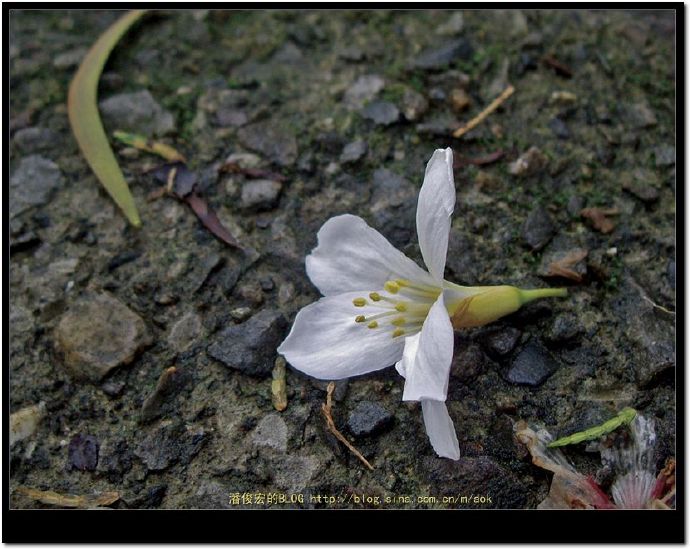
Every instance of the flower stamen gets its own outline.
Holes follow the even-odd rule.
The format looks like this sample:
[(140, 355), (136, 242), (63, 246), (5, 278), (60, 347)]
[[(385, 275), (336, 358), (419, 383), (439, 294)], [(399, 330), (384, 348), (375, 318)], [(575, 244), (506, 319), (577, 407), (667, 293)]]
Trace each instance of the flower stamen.
[(363, 307), (367, 305), (367, 302), (365, 298), (359, 297), (352, 300), (353, 304), (356, 307)]

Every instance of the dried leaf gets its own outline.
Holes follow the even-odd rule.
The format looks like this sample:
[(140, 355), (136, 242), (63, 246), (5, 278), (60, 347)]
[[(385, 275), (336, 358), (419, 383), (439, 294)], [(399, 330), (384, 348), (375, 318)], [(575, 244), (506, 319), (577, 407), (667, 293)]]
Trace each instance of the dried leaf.
[(557, 75), (567, 78), (572, 78), (573, 74), (572, 70), (568, 67), (560, 62), (552, 56), (549, 55), (542, 58), (543, 63), (553, 69)]
[(456, 154), (454, 157), (453, 167), (456, 168), (468, 165), (482, 166), (494, 163), (501, 159), (505, 156), (505, 152), (503, 150), (499, 150), (485, 156), (472, 158), (460, 156)]
[(603, 209), (595, 207), (590, 208), (586, 208), (580, 211), (581, 216), (591, 220), (594, 228), (604, 234), (608, 234), (614, 230), (615, 224), (606, 216), (616, 215), (620, 212), (615, 208), (611, 208)]
[(218, 218), (216, 213), (209, 207), (205, 200), (194, 192), (185, 197), (185, 199), (204, 226), (216, 236), (229, 245), (243, 250), (242, 245), (235, 238), (225, 227)]
[(194, 187), (198, 182), (198, 178), (195, 172), (190, 171), (184, 163), (180, 162), (165, 164), (149, 172), (159, 182), (167, 186), (168, 191), (180, 199), (183, 200), (194, 191)]
[(549, 276), (558, 276), (572, 280), (576, 282), (581, 282), (583, 278), (581, 274), (571, 268), (586, 257), (587, 257), (589, 251), (582, 249), (576, 249), (566, 254), (563, 258), (556, 260), (549, 264), (546, 275)]
[(278, 173), (260, 169), (252, 168), (243, 168), (236, 162), (227, 162), (220, 167), (220, 173), (238, 173), (254, 179), (268, 179), (279, 182), (283, 182), (287, 181), (287, 177)]
[(119, 492), (104, 492), (100, 494), (78, 495), (65, 495), (52, 491), (43, 491), (23, 486), (19, 486), (16, 491), (30, 498), (41, 502), (48, 505), (54, 505), (59, 507), (78, 508), (92, 508), (110, 505), (120, 499)]
[(111, 149), (102, 125), (97, 105), (97, 91), (99, 78), (110, 53), (119, 40), (135, 22), (143, 16), (146, 10), (133, 10), (124, 15), (103, 33), (85, 56), (70, 85), (68, 97), (68, 114), (74, 135), (87, 162), (99, 180), (126, 216), (131, 224), (137, 227), (142, 224), (132, 195)]
[(286, 409), (288, 404), (287, 397), (285, 361), (283, 357), (279, 356), (276, 359), (272, 373), (272, 382), (271, 386), (273, 406), (278, 411), (282, 411)]
[(123, 143), (127, 145), (143, 151), (158, 155), (171, 162), (186, 162), (185, 157), (171, 146), (158, 141), (150, 140), (143, 136), (118, 130), (113, 133), (114, 137)]

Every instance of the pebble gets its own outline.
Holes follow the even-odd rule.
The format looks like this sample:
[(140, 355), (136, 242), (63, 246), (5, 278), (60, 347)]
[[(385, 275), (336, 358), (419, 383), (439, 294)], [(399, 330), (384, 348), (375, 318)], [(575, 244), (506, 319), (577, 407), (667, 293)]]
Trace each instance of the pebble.
[(273, 162), (281, 166), (290, 166), (295, 163), (298, 156), (298, 150), (297, 141), (294, 134), (289, 130), (276, 124), (274, 120), (268, 120), (255, 123), (242, 127), (237, 133), (238, 141), (244, 146), (265, 156)]
[(550, 102), (553, 104), (563, 106), (571, 106), (577, 103), (577, 95), (571, 92), (567, 91), (554, 91), (550, 97)]
[(147, 137), (165, 135), (174, 131), (176, 127), (173, 115), (158, 104), (148, 90), (143, 90), (136, 92), (118, 94), (100, 102), (99, 107), (100, 112), (103, 117), (106, 128), (111, 131), (117, 129), (141, 134)]
[(392, 103), (387, 101), (374, 101), (367, 104), (361, 112), (363, 117), (373, 121), (378, 125), (382, 125), (387, 126), (397, 122), (400, 116), (400, 112), (396, 106)]
[(622, 174), (622, 188), (629, 192), (645, 203), (652, 203), (658, 200), (660, 195), (659, 186), (659, 180), (657, 174), (650, 170), (642, 168), (638, 168), (633, 171)]
[(562, 119), (558, 117), (553, 117), (549, 122), (549, 127), (555, 136), (561, 139), (568, 139), (572, 136), (568, 127)]
[(172, 327), (167, 339), (168, 343), (175, 351), (180, 352), (189, 348), (195, 341), (199, 339), (202, 329), (202, 325), (200, 316), (192, 312), (188, 312), (181, 317)]
[(114, 398), (120, 396), (122, 393), (126, 384), (125, 381), (120, 381), (108, 380), (101, 385), (101, 390), (108, 396)]
[(376, 434), (383, 431), (392, 424), (393, 418), (393, 414), (391, 413), (378, 403), (366, 401), (360, 401), (351, 412), (349, 415), (347, 423), (349, 430), (356, 436), (367, 436)]
[(284, 419), (278, 413), (270, 413), (261, 419), (254, 430), (251, 436), (252, 443), (256, 446), (271, 448), (280, 452), (287, 452), (288, 427)]
[(541, 152), (539, 148), (532, 146), (514, 162), (510, 163), (508, 169), (509, 173), (515, 176), (526, 176), (535, 174), (544, 169), (548, 163), (548, 158)]
[(41, 401), (37, 404), (23, 408), (11, 414), (9, 421), (9, 439), (10, 447), (14, 446), (16, 443), (29, 437), (35, 432), (46, 411), (46, 403)]
[(248, 307), (238, 307), (231, 310), (230, 314), (233, 319), (241, 322), (249, 318), (252, 313), (252, 309)]
[(56, 190), (63, 185), (64, 178), (58, 166), (53, 161), (38, 155), (31, 155), (22, 159), (19, 165), (10, 178), (9, 185), (9, 205), (10, 219), (33, 207), (45, 204), (49, 201)]
[(58, 69), (66, 69), (78, 66), (88, 51), (86, 48), (78, 48), (58, 54), (53, 60), (53, 66)]
[(132, 465), (132, 453), (126, 441), (122, 439), (107, 438), (102, 441), (99, 450), (98, 462), (96, 470), (101, 473), (105, 473), (111, 479), (115, 481), (119, 481), (123, 475), (131, 469)]
[(242, 209), (254, 211), (261, 211), (273, 209), (277, 205), (280, 193), (282, 189), (282, 183), (267, 179), (258, 179), (245, 182), (242, 186), (240, 204)]
[(575, 315), (568, 313), (564, 313), (555, 318), (548, 332), (548, 340), (554, 343), (561, 343), (573, 340), (585, 330)]
[(535, 387), (540, 385), (558, 369), (559, 365), (547, 349), (540, 344), (534, 341), (530, 341), (525, 346), (516, 356), (512, 361), (506, 376), (509, 382), (519, 385), (526, 385)]
[(242, 324), (231, 326), (222, 331), (208, 348), (208, 355), (229, 367), (250, 375), (266, 377), (271, 374), (276, 349), (282, 340), (288, 325), (286, 320), (280, 312), (268, 309), (264, 309)]
[(147, 397), (144, 401), (141, 408), (140, 419), (144, 423), (156, 418), (163, 413), (163, 409), (164, 405), (177, 390), (182, 387), (187, 378), (181, 370), (173, 366), (166, 369), (161, 374), (153, 391)]
[(71, 306), (61, 318), (55, 332), (55, 339), (58, 348), (63, 355), (66, 368), (77, 379), (99, 380), (114, 368), (131, 363), (140, 352), (153, 341), (142, 318), (115, 298), (107, 294), (102, 294), (88, 294)]
[(402, 104), (402, 113), (406, 120), (411, 121), (417, 121), (426, 113), (429, 107), (429, 104), (426, 98), (420, 93), (410, 88), (406, 87), (403, 93), (401, 102)]
[(650, 106), (645, 102), (642, 102), (633, 104), (627, 106), (627, 118), (633, 128), (647, 128), (655, 126), (657, 123), (657, 118)]
[(411, 68), (415, 69), (430, 70), (439, 70), (445, 68), (452, 62), (460, 60), (469, 60), (474, 52), (470, 43), (466, 39), (462, 38), (447, 43), (441, 47), (433, 47), (425, 50), (414, 59), (411, 63)]
[(522, 239), (529, 245), (532, 250), (537, 251), (542, 249), (549, 242), (556, 232), (556, 228), (549, 213), (544, 207), (538, 205), (533, 208), (523, 226), (522, 231)]
[(568, 200), (566, 207), (567, 211), (570, 216), (575, 218), (579, 218), (581, 210), (585, 207), (585, 201), (583, 197), (578, 195), (572, 195)]
[(224, 164), (237, 164), (240, 168), (245, 169), (251, 169), (258, 168), (261, 164), (261, 159), (258, 155), (251, 153), (241, 152), (237, 152), (229, 155), (225, 160)]
[(676, 150), (674, 146), (670, 145), (659, 145), (653, 149), (656, 167), (666, 167), (670, 166), (675, 165), (676, 159)]
[(451, 106), (455, 112), (461, 112), (467, 109), (471, 104), (471, 99), (469, 95), (465, 90), (460, 88), (456, 88), (451, 91), (450, 96)]
[(385, 84), (385, 80), (380, 76), (376, 74), (367, 74), (359, 77), (345, 92), (343, 98), (345, 105), (352, 109), (360, 109), (368, 102), (374, 99), (378, 93), (382, 90)]
[(194, 456), (199, 452), (208, 439), (207, 433), (200, 429), (193, 431), (185, 429), (181, 423), (167, 420), (160, 422), (140, 440), (133, 452), (135, 456), (139, 457), (149, 471), (161, 471), (178, 462), (184, 465), (189, 463)]
[(340, 163), (354, 163), (361, 159), (366, 153), (368, 149), (367, 143), (362, 140), (357, 140), (345, 145), (340, 156)]
[(29, 127), (18, 130), (13, 137), (13, 141), (20, 152), (26, 154), (42, 152), (50, 149), (56, 145), (59, 141), (58, 136), (53, 130), (41, 127)]
[(71, 438), (68, 448), (68, 459), (69, 465), (73, 470), (88, 471), (93, 471), (97, 469), (99, 450), (99, 445), (97, 439), (91, 435), (87, 435), (77, 434)]
[(476, 343), (471, 342), (467, 343), (463, 342), (462, 344), (456, 346), (456, 351), (454, 354), (450, 372), (450, 375), (463, 381), (471, 380), (481, 374), (485, 370), (487, 363), (487, 358), (480, 346)]
[(499, 358), (505, 357), (511, 353), (519, 342), (522, 333), (519, 329), (512, 327), (506, 327), (498, 330), (492, 330), (483, 338), (482, 342), (488, 352), (493, 356)]

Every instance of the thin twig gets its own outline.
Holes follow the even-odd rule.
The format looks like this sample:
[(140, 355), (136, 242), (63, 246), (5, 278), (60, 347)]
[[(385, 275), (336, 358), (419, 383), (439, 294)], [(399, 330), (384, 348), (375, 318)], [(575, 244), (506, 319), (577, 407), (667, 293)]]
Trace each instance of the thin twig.
[(494, 111), (513, 94), (515, 90), (513, 86), (510, 85), (478, 115), (465, 125), (453, 132), (453, 137), (458, 138), (471, 130), (478, 125)]
[(337, 439), (347, 446), (349, 450), (363, 462), (368, 469), (373, 471), (375, 469), (358, 450), (342, 435), (336, 427), (332, 418), (331, 412), (332, 408), (332, 395), (335, 388), (335, 382), (330, 382), (327, 387), (327, 396), (326, 403), (322, 405), (322, 412), (326, 421), (328, 428)]
[(653, 307), (658, 309), (668, 314), (673, 315), (675, 316), (675, 312), (668, 309), (654, 302), (652, 299), (645, 295), (641, 296), (653, 306)]

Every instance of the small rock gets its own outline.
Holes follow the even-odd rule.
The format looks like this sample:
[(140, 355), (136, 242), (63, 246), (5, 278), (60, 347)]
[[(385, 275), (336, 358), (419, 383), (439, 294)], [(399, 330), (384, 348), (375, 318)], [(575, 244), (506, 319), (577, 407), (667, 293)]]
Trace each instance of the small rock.
[(470, 43), (464, 39), (459, 39), (450, 42), (439, 48), (435, 47), (425, 50), (412, 61), (411, 67), (415, 69), (430, 70), (439, 70), (447, 67), (451, 62), (470, 59), (474, 52)]
[(295, 163), (298, 156), (298, 150), (296, 138), (292, 132), (285, 128), (278, 125), (272, 120), (268, 120), (242, 127), (237, 134), (237, 138), (242, 145), (265, 156), (274, 162), (281, 166), (289, 166)]
[(105, 124), (111, 131), (117, 129), (138, 133), (148, 137), (156, 135), (161, 136), (173, 132), (176, 126), (173, 115), (164, 109), (157, 103), (148, 90), (143, 90), (138, 92), (118, 94), (100, 102), (99, 107)]
[(547, 349), (540, 344), (534, 341), (530, 341), (525, 346), (512, 361), (506, 376), (511, 383), (536, 387), (540, 385), (558, 369), (559, 365)]
[(549, 122), (549, 127), (557, 138), (561, 139), (569, 139), (571, 135), (570, 130), (562, 119), (558, 117), (553, 117)]
[(522, 334), (521, 331), (513, 327), (506, 327), (501, 329), (491, 331), (483, 338), (482, 342), (489, 353), (496, 358), (501, 358), (505, 357), (511, 353), (519, 341)]
[(391, 425), (394, 415), (376, 402), (360, 401), (350, 413), (347, 424), (349, 429), (354, 436), (367, 436), (376, 434), (381, 432)]
[(529, 150), (519, 157), (516, 161), (509, 164), (509, 173), (516, 176), (525, 176), (535, 174), (546, 168), (549, 159), (536, 147), (532, 146)]
[(89, 294), (70, 307), (60, 320), (55, 333), (55, 338), (58, 349), (63, 353), (65, 365), (73, 376), (80, 379), (99, 380), (115, 367), (131, 363), (140, 351), (150, 344), (151, 338), (143, 320), (124, 304), (108, 294)]
[(405, 87), (402, 97), (402, 113), (406, 120), (411, 121), (415, 121), (421, 118), (427, 111), (429, 107), (428, 101), (426, 99), (423, 95), (410, 88)]
[(40, 402), (37, 404), (23, 408), (11, 414), (9, 421), (9, 436), (10, 448), (16, 443), (29, 437), (34, 433), (45, 414), (46, 408), (45, 402)]
[(65, 69), (75, 67), (81, 63), (88, 50), (85, 48), (77, 48), (58, 54), (53, 60), (53, 66), (58, 69)]
[(108, 380), (101, 385), (101, 389), (104, 393), (110, 397), (117, 397), (121, 395), (123, 391), (126, 384), (125, 381), (120, 381)]
[(70, 441), (68, 448), (68, 460), (70, 468), (82, 471), (95, 471), (98, 463), (99, 447), (97, 439), (91, 435), (86, 435), (76, 434)]
[(566, 207), (567, 212), (570, 216), (575, 218), (579, 218), (581, 210), (584, 208), (585, 204), (584, 197), (577, 195), (572, 195), (568, 200)]
[(264, 309), (242, 324), (228, 327), (219, 334), (214, 342), (208, 348), (208, 355), (229, 367), (243, 372), (250, 375), (261, 376), (270, 376), (272, 369), (275, 350), (282, 340), (288, 323), (280, 312)]
[(676, 151), (674, 146), (666, 145), (661, 145), (654, 148), (653, 151), (655, 159), (655, 167), (666, 167), (674, 165), (676, 161)]
[(163, 411), (163, 407), (166, 401), (172, 395), (183, 385), (186, 379), (181, 370), (173, 366), (166, 369), (161, 374), (153, 391), (145, 400), (142, 405), (140, 417), (142, 422), (147, 422), (159, 416)]
[(464, 20), (463, 13), (459, 11), (456, 11), (442, 24), (436, 30), (437, 34), (444, 36), (449, 36), (456, 35), (462, 32), (464, 25)]
[(208, 439), (207, 435), (203, 430), (189, 431), (180, 422), (164, 421), (154, 427), (138, 444), (134, 450), (134, 455), (140, 458), (149, 471), (160, 471), (164, 470), (174, 463), (188, 464), (191, 460), (201, 449)]
[(647, 103), (640, 103), (636, 103), (628, 106), (627, 111), (627, 116), (633, 128), (648, 128), (657, 125), (657, 119), (653, 111)]
[(556, 228), (548, 211), (539, 205), (533, 208), (523, 226), (522, 233), (522, 237), (527, 244), (535, 251), (541, 250), (551, 239), (556, 232)]
[(469, 95), (465, 90), (458, 88), (452, 90), (450, 96), (451, 106), (453, 110), (459, 113), (467, 109), (471, 104), (471, 99)]
[(269, 210), (276, 207), (280, 193), (282, 189), (282, 183), (266, 179), (258, 179), (245, 182), (242, 187), (240, 204), (243, 209), (256, 211)]
[(216, 122), (218, 126), (225, 127), (239, 127), (249, 123), (249, 115), (244, 111), (239, 109), (223, 108), (219, 108), (216, 112)]
[(357, 162), (359, 160), (366, 154), (368, 148), (366, 142), (362, 140), (357, 140), (348, 144), (344, 147), (340, 156), (340, 162), (343, 163)]
[(229, 155), (225, 160), (224, 164), (236, 164), (242, 169), (251, 169), (258, 168), (261, 164), (261, 159), (258, 155), (250, 153), (245, 153), (237, 152)]
[(554, 343), (561, 343), (570, 341), (585, 331), (583, 327), (575, 316), (567, 312), (556, 317), (548, 333), (548, 340)]
[(667, 268), (667, 275), (670, 286), (674, 291), (676, 288), (676, 264), (675, 260), (669, 260)]
[(32, 155), (22, 159), (19, 166), (12, 175), (9, 182), (9, 203), (10, 219), (33, 207), (48, 203), (56, 189), (62, 186), (64, 179), (59, 167), (52, 161), (37, 155)]
[(96, 470), (107, 475), (117, 481), (132, 468), (132, 453), (125, 440), (111, 439), (104, 439), (99, 450), (98, 462)]
[(659, 183), (658, 176), (652, 171), (647, 169), (639, 168), (631, 172), (622, 174), (622, 188), (629, 192), (641, 200), (646, 203), (652, 203), (658, 200), (660, 195), (659, 188)]
[(454, 354), (450, 372), (450, 375), (463, 381), (468, 381), (482, 374), (487, 364), (487, 358), (479, 345), (471, 342), (469, 343), (464, 343), (456, 347), (457, 351)]
[(382, 90), (385, 84), (385, 80), (380, 76), (376, 74), (361, 75), (345, 92), (343, 99), (345, 105), (352, 109), (359, 109), (367, 103), (375, 98), (378, 93)]
[(355, 45), (351, 45), (343, 48), (338, 51), (338, 56), (343, 59), (350, 61), (356, 62), (360, 61), (364, 58), (364, 54), (363, 50), (359, 47)]
[(394, 123), (398, 121), (400, 114), (400, 112), (394, 104), (387, 101), (372, 101), (362, 111), (363, 117), (373, 121), (377, 124), (386, 126)]
[(233, 319), (241, 322), (249, 318), (252, 313), (252, 309), (248, 307), (238, 307), (231, 310), (230, 314)]
[(251, 437), (252, 443), (257, 446), (269, 447), (281, 452), (287, 452), (288, 427), (283, 418), (278, 413), (272, 413), (265, 416), (257, 425)]
[(48, 150), (55, 146), (59, 141), (57, 134), (51, 129), (39, 127), (29, 127), (18, 130), (13, 137), (13, 141), (21, 153), (35, 153)]

